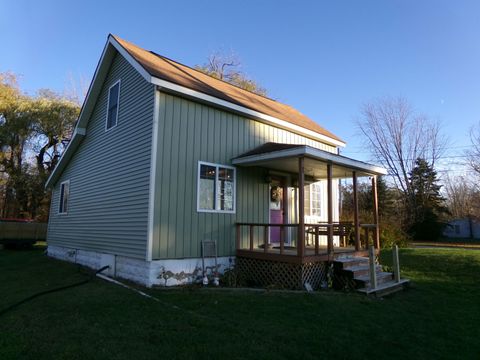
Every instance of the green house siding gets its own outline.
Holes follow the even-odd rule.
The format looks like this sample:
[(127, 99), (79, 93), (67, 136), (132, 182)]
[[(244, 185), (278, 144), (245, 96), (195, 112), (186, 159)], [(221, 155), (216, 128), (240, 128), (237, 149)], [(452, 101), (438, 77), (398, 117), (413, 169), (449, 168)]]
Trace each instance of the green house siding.
[(205, 239), (217, 240), (218, 256), (234, 255), (235, 245), (235, 222), (268, 222), (268, 186), (265, 182), (265, 170), (256, 168), (237, 168), (236, 189), (236, 210), (235, 214), (197, 212), (197, 174), (199, 161), (231, 165), (231, 159), (267, 142), (303, 144), (329, 151), (336, 152), (336, 148), (266, 124), (169, 94), (161, 93), (160, 99), (157, 160), (155, 180), (156, 186), (154, 209), (153, 244), (152, 259), (201, 257), (201, 241)]
[[(48, 244), (53, 245), (145, 259), (147, 247), (149, 189), (151, 153), (151, 143), (155, 89), (153, 85), (146, 82), (136, 70), (121, 56), (117, 55), (113, 61), (87, 127), (86, 135), (59, 179), (53, 189), (48, 232)], [(108, 131), (105, 130), (108, 90), (119, 78), (121, 80), (118, 125)], [(58, 214), (61, 181), (70, 180), (70, 194), (67, 215)]]

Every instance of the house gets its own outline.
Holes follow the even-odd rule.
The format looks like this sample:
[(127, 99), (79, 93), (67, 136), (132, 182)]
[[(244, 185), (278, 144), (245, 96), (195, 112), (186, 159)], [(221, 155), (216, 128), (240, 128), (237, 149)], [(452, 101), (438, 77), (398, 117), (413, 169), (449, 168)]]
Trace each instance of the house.
[(466, 217), (468, 218), (462, 218), (451, 220), (447, 225), (443, 231), (443, 236), (451, 238), (463, 238), (476, 239), (480, 238), (480, 223), (475, 219)]
[[(357, 214), (350, 224), (339, 223), (338, 178), (348, 178), (371, 177), (374, 193), (377, 175), (386, 174), (382, 168), (337, 154), (345, 142), (292, 107), (241, 89), (114, 36), (110, 35), (101, 56), (70, 143), (46, 185), (53, 190), (47, 237), (49, 256), (79, 263), (95, 268), (108, 264), (110, 274), (147, 285), (174, 285), (197, 281), (202, 275), (202, 241), (215, 241), (219, 273), (236, 264), (247, 275), (268, 281), (268, 277), (280, 275), (282, 266), (296, 282), (304, 282), (308, 273), (315, 278), (308, 281), (317, 285), (325, 275), (325, 263), (343, 254), (364, 254), (370, 237), (379, 250), (378, 208), (375, 202), (375, 224), (362, 224)], [(355, 235), (353, 245), (346, 240), (352, 230)]]

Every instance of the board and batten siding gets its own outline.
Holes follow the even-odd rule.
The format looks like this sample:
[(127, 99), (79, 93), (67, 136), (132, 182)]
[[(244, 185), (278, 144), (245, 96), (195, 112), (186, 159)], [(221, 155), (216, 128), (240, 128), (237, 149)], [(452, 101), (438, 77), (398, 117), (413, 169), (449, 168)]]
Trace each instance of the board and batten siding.
[[(147, 245), (149, 191), (152, 131), (155, 87), (149, 83), (121, 56), (117, 54), (112, 62), (109, 72), (89, 121), (85, 137), (54, 187), (52, 198), (48, 231), (48, 244), (144, 259), (146, 255)], [(105, 132), (107, 104), (109, 87), (121, 79), (118, 119), (117, 126)], [(60, 193), (60, 184), (66, 180), (70, 180), (70, 194), (67, 214), (58, 214)]]
[(161, 92), (160, 97), (157, 158), (155, 179), (156, 185), (154, 208), (153, 244), (152, 255), (153, 259), (201, 257), (201, 240), (216, 240), (218, 256), (230, 256), (235, 254), (235, 222), (268, 222), (268, 185), (265, 181), (265, 169), (236, 167), (236, 210), (235, 214), (197, 212), (197, 174), (199, 161), (230, 165), (232, 159), (267, 142), (289, 143), (306, 145), (336, 153), (336, 148), (285, 130), (281, 129), (216, 108), (173, 95)]

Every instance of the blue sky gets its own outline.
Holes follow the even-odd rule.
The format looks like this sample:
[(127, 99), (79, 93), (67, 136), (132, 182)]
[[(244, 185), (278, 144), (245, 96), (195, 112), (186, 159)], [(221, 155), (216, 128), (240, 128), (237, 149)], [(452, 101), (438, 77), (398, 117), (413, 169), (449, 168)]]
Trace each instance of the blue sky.
[(347, 141), (346, 155), (366, 159), (367, 155), (361, 145), (354, 123), (362, 103), (384, 96), (404, 96), (421, 112), (442, 122), (444, 131), (452, 141), (447, 156), (458, 156), (469, 145), (468, 130), (480, 120), (480, 1), (412, 1), (408, 0), (346, 1), (117, 1), (45, 1), (0, 0), (0, 71), (10, 70), (22, 75), (21, 86), (31, 94), (40, 88), (64, 89), (70, 75), (90, 80), (108, 34), (113, 33), (144, 47), (191, 66), (205, 62), (209, 54), (219, 49), (232, 50), (241, 58), (246, 73), (267, 88), (271, 97), (291, 105)]

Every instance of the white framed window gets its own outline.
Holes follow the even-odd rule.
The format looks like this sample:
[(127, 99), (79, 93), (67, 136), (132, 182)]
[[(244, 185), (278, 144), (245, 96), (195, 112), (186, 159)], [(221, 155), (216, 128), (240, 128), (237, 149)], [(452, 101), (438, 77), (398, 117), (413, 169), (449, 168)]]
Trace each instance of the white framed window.
[(70, 182), (71, 181), (67, 180), (63, 182), (62, 182), (60, 186), (60, 194), (59, 205), (59, 209), (58, 213), (61, 214), (67, 214), (69, 202), (69, 192)]
[(197, 190), (197, 212), (212, 212), (235, 213), (236, 175), (236, 168), (224, 165), (205, 162), (198, 162)]
[(116, 81), (109, 89), (108, 96), (107, 108), (106, 123), (106, 131), (116, 126), (118, 122), (118, 113), (120, 94), (120, 80)]
[(305, 211), (305, 215), (310, 216), (321, 217), (321, 195), (322, 197), (321, 191), (322, 185), (321, 187), (321, 182), (317, 182), (305, 186), (305, 208), (304, 206)]

